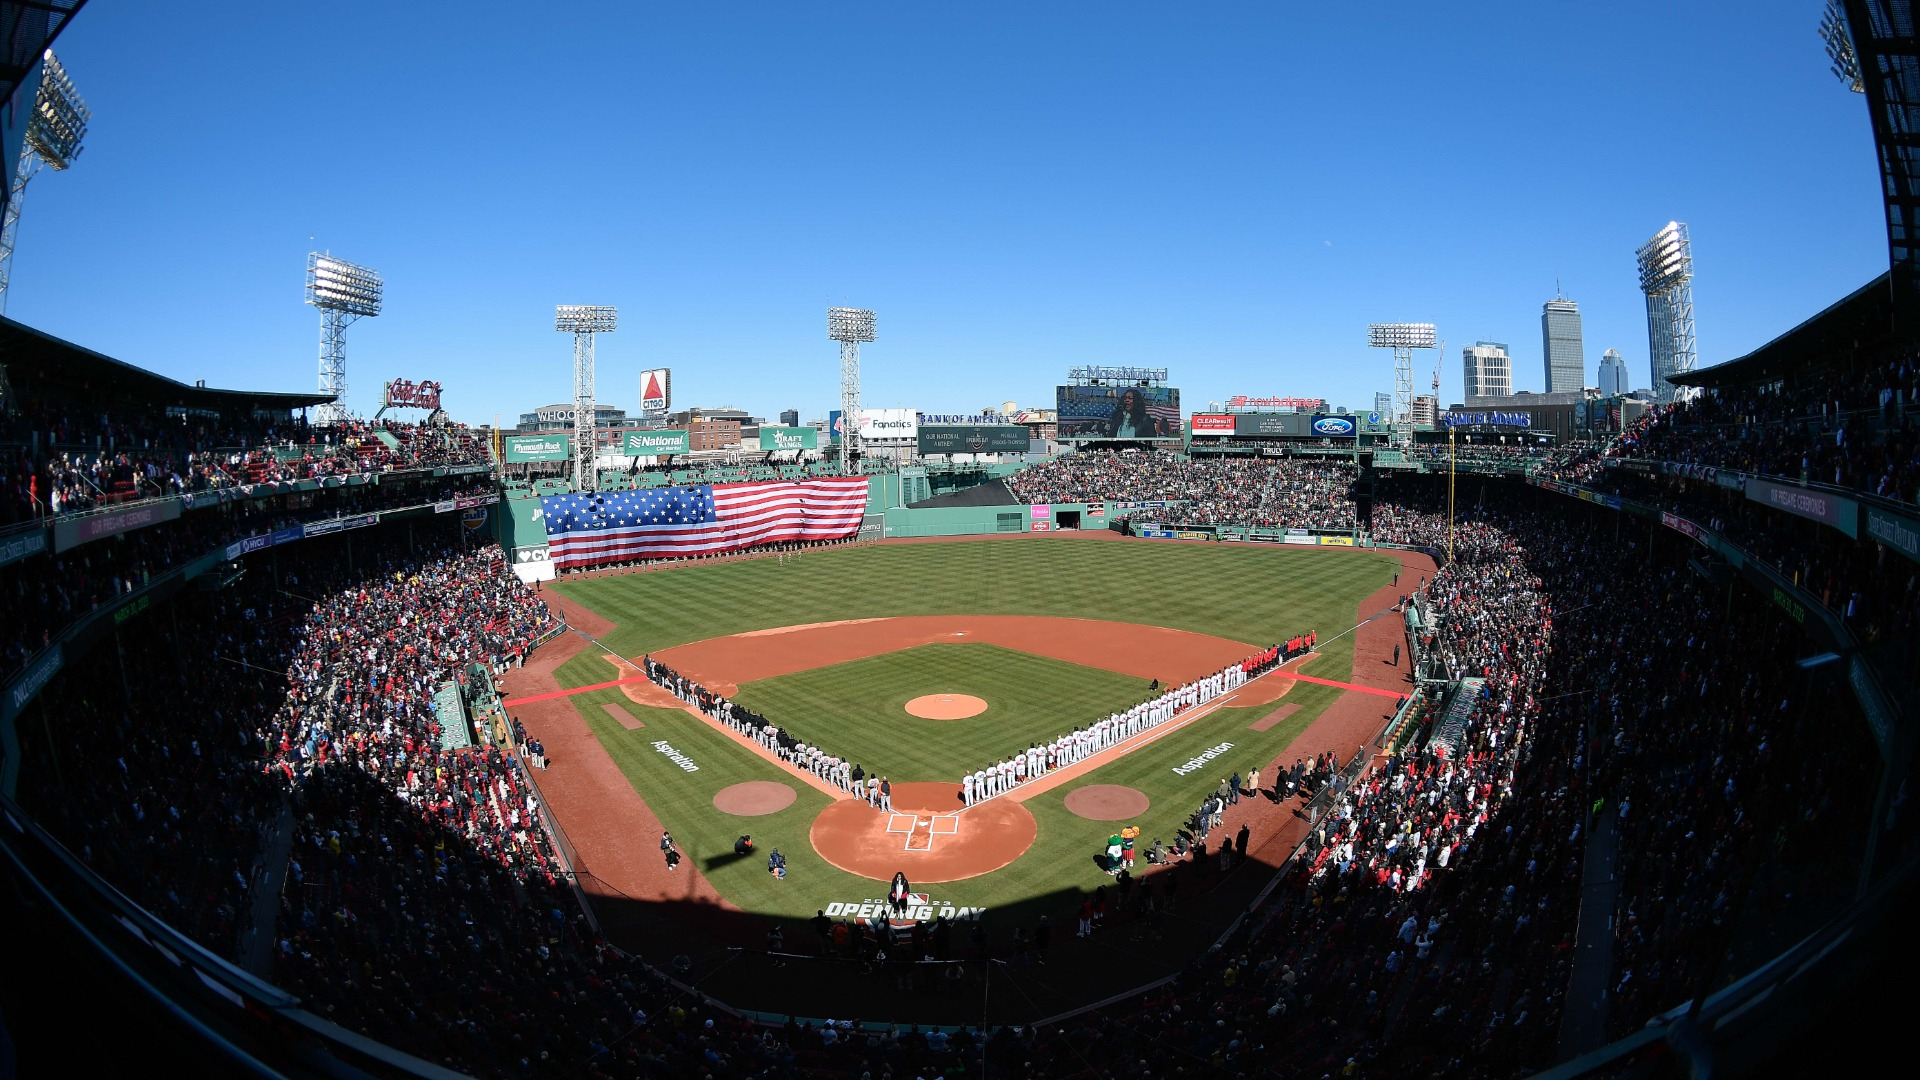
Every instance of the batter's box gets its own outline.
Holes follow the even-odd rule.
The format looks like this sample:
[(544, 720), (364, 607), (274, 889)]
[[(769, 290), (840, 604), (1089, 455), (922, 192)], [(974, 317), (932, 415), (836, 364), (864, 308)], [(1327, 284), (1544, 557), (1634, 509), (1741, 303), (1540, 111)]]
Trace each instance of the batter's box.
[(929, 835), (957, 835), (959, 818), (957, 814), (936, 816), (929, 825)]
[(916, 831), (918, 826), (918, 819), (916, 815), (901, 813), (890, 813), (886, 829), (887, 833), (904, 833), (910, 835)]

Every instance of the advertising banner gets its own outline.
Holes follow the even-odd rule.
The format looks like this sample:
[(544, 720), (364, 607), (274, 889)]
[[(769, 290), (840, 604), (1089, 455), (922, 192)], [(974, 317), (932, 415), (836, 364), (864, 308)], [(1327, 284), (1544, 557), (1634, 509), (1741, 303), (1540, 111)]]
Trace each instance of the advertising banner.
[(1053, 524), (1049, 521), (1035, 521), (1031, 522), (1030, 528), (1032, 532), (1043, 532), (1050, 531)]
[(1236, 430), (1236, 417), (1230, 414), (1213, 414), (1197, 413), (1190, 416), (1189, 431), (1194, 434), (1233, 434)]
[(759, 428), (759, 448), (763, 451), (779, 451), (817, 449), (818, 444), (818, 432), (810, 427), (792, 427), (764, 425)]
[(839, 442), (844, 429), (841, 410), (830, 410), (828, 418), (829, 424), (828, 428), (830, 442)]
[(1357, 425), (1353, 417), (1341, 415), (1314, 415), (1308, 429), (1312, 435), (1323, 438), (1351, 438), (1357, 436)]
[(640, 379), (640, 409), (642, 413), (665, 412), (670, 408), (671, 401), (670, 384), (670, 369), (665, 368), (643, 370)]
[(1323, 536), (1318, 538), (1319, 546), (1335, 546), (1350, 547), (1354, 546), (1354, 539), (1350, 536)]
[(901, 440), (912, 441), (917, 438), (918, 412), (913, 409), (861, 409), (858, 433), (860, 440)]
[(1261, 397), (1257, 396), (1235, 395), (1228, 400), (1228, 405), (1236, 409), (1245, 408), (1294, 409), (1321, 410), (1326, 407), (1326, 399), (1318, 398), (1274, 396)]
[(64, 662), (63, 647), (57, 642), (45, 650), (7, 689), (5, 698), (0, 703), (0, 720), (11, 721), (28, 702), (62, 669)]
[(561, 462), (571, 460), (571, 437), (566, 434), (552, 434), (508, 436), (504, 439), (506, 463)]
[(684, 430), (659, 430), (655, 431), (627, 431), (623, 437), (623, 453), (627, 456), (664, 456), (690, 453), (690, 433)]
[(1051, 509), (1050, 505), (1044, 504), (1037, 504), (1030, 507), (1030, 516), (1035, 519), (1044, 519), (1051, 520)]
[(1704, 543), (1705, 541), (1698, 527), (1692, 521), (1664, 511), (1660, 515), (1662, 524), (1694, 540)]
[(54, 551), (61, 552), (93, 540), (177, 519), (184, 508), (180, 499), (172, 498), (143, 505), (55, 520), (53, 535)]
[(1749, 500), (1762, 503), (1791, 514), (1828, 525), (1851, 537), (1858, 537), (1858, 504), (1849, 498), (1819, 490), (1803, 488), (1751, 477), (1747, 483), (1745, 493)]
[(1009, 425), (932, 425), (922, 423), (917, 436), (919, 454), (934, 454), (1025, 453), (1030, 445), (1030, 435), (1026, 427)]
[(47, 550), (47, 531), (42, 527), (35, 527), (28, 531), (0, 540), (0, 567), (5, 565)]
[(1234, 432), (1238, 435), (1269, 436), (1294, 436), (1303, 437), (1308, 434), (1309, 415), (1300, 413), (1253, 412), (1233, 414)]
[(1920, 521), (1887, 512), (1868, 504), (1862, 508), (1865, 518), (1866, 532), (1870, 538), (1905, 555), (1909, 559), (1920, 562)]
[(383, 408), (410, 407), (432, 410), (440, 409), (442, 386), (438, 381), (430, 380), (415, 382), (404, 379), (395, 379), (383, 384)]
[(1179, 389), (1168, 387), (1115, 386), (1059, 386), (1056, 391), (1058, 438), (1062, 440), (1121, 439), (1135, 440), (1178, 439), (1183, 436)]

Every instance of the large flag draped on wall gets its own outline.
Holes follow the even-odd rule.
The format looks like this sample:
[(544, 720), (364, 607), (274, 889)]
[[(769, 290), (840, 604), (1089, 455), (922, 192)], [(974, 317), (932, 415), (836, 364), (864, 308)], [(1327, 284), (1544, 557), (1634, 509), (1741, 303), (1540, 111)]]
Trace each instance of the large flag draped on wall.
[(542, 497), (551, 560), (561, 569), (641, 558), (663, 558), (732, 551), (772, 542), (833, 540), (856, 535), (864, 514), (868, 491), (867, 479), (857, 477), (657, 488)]

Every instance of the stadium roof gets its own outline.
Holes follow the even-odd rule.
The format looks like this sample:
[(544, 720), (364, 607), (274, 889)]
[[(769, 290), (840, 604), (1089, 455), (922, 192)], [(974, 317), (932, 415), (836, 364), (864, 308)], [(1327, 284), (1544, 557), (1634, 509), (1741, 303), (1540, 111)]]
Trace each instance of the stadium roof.
[(20, 390), (50, 388), (69, 394), (86, 394), (105, 403), (118, 402), (147, 407), (177, 406), (226, 412), (257, 409), (298, 409), (333, 400), (331, 395), (315, 393), (273, 393), (211, 388), (186, 384), (48, 335), (11, 319), (0, 317), (0, 367), (14, 386)]
[(1895, 310), (1894, 279), (1891, 270), (1744, 356), (1672, 378), (1676, 384), (1709, 388), (1741, 385), (1770, 381), (1798, 371), (1825, 366), (1836, 360), (1848, 360), (1863, 348), (1885, 341), (1892, 335)]
[(74, 14), (84, 5), (85, 0), (0, 0), (0, 104), (5, 104)]

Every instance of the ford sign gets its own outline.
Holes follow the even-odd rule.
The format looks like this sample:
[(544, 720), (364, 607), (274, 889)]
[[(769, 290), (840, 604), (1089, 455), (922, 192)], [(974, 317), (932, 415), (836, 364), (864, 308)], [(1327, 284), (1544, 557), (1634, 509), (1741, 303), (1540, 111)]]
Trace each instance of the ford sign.
[(1310, 430), (1315, 435), (1325, 437), (1353, 437), (1356, 432), (1355, 422), (1350, 418), (1343, 416), (1320, 416), (1313, 420)]

